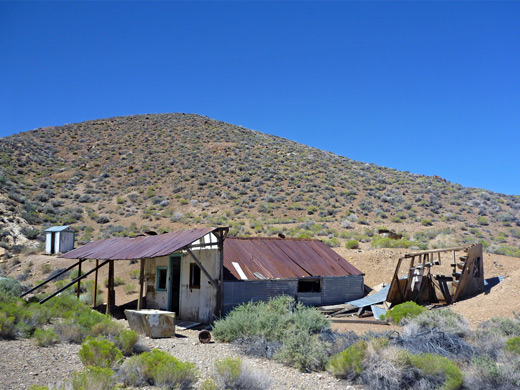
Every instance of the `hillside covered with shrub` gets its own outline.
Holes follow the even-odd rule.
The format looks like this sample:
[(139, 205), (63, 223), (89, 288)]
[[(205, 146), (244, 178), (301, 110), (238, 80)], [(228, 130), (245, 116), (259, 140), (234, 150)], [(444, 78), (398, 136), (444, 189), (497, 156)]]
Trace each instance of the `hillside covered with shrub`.
[[(0, 245), (10, 253), (19, 252), (46, 227), (52, 225), (72, 225), (76, 230), (79, 243), (112, 236), (134, 235), (149, 230), (161, 232), (198, 225), (229, 225), (233, 235), (257, 235), (268, 236), (283, 233), (287, 236), (320, 238), (333, 247), (346, 245), (350, 248), (398, 247), (427, 248), (482, 242), (487, 251), (520, 257), (520, 196), (505, 195), (451, 183), (439, 177), (418, 175), (356, 161), (281, 138), (193, 114), (155, 114), (102, 119), (28, 131), (0, 139), (0, 200), (3, 211), (0, 217)], [(373, 233), (383, 227), (403, 233), (402, 240), (385, 239)]]

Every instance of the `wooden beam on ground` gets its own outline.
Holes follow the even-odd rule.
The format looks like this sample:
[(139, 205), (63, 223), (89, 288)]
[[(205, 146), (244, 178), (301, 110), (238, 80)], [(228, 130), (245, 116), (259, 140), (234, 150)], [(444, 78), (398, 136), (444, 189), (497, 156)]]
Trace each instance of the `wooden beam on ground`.
[(353, 319), (333, 318), (328, 318), (334, 323), (349, 323), (366, 324), (387, 325), (389, 325), (389, 322), (385, 321), (375, 320), (371, 320)]
[(140, 265), (139, 286), (139, 294), (138, 301), (137, 310), (141, 310), (142, 309), (143, 301), (143, 289), (144, 283), (145, 263), (145, 259), (141, 259), (140, 261)]

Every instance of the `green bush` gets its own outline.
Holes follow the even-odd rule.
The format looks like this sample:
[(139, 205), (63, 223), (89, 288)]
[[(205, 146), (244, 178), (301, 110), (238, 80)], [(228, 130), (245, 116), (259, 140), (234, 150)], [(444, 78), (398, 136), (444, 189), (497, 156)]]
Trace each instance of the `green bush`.
[(281, 348), (276, 353), (273, 358), (286, 364), (297, 368), (302, 371), (319, 371), (324, 370), (330, 357), (328, 351), (330, 344), (322, 340), (319, 335), (301, 331), (296, 331), (293, 333), (290, 332), (285, 338)]
[(34, 331), (33, 337), (39, 347), (45, 347), (59, 343), (60, 339), (58, 335), (55, 333), (53, 329), (46, 329), (48, 330), (40, 329), (39, 328)]
[(442, 356), (434, 354), (421, 354), (417, 355), (409, 355), (408, 361), (411, 366), (420, 370), (423, 375), (434, 376), (441, 375), (444, 379), (443, 389), (448, 390), (454, 390), (459, 389), (462, 385), (463, 379), (464, 377), (461, 371), (453, 361)]
[(140, 337), (138, 333), (132, 330), (125, 329), (121, 331), (121, 332), (115, 341), (115, 345), (122, 351), (123, 355), (128, 356), (132, 354), (134, 347), (139, 340)]
[(18, 297), (21, 293), (22, 292), (22, 288), (19, 282), (12, 278), (6, 277), (0, 277), (0, 294), (5, 294)]
[(367, 341), (361, 340), (347, 348), (344, 351), (337, 354), (330, 359), (327, 369), (335, 376), (349, 379), (353, 379), (361, 374), (363, 370), (363, 360), (367, 353)]
[(510, 352), (520, 355), (520, 337), (514, 337), (506, 341), (505, 349)]
[(173, 388), (178, 387), (183, 388), (187, 388), (197, 381), (198, 377), (198, 373), (193, 363), (187, 362), (182, 362), (166, 352), (155, 349), (154, 350), (131, 357), (124, 362), (119, 372), (119, 376), (125, 385), (140, 386), (146, 383)]
[(404, 318), (412, 318), (417, 316), (426, 310), (425, 308), (419, 305), (412, 301), (408, 301), (397, 305), (387, 312), (381, 319), (387, 319), (399, 325)]
[(106, 368), (112, 368), (123, 360), (123, 356), (120, 350), (115, 347), (115, 344), (105, 339), (88, 339), (81, 344), (81, 348), (78, 354), (83, 365), (87, 367), (92, 366)]
[(347, 249), (357, 249), (359, 248), (359, 244), (357, 240), (351, 239), (353, 240), (348, 240), (346, 244), (345, 245)]
[(83, 371), (73, 373), (71, 384), (72, 386), (72, 390), (112, 390), (116, 382), (116, 378), (113, 371), (109, 368), (97, 367), (88, 367)]
[[(314, 357), (321, 356), (318, 352), (324, 350), (316, 344), (325, 342), (319, 337), (311, 338), (311, 335), (330, 330), (330, 322), (314, 308), (310, 308), (295, 302), (293, 298), (286, 296), (282, 296), (272, 299), (268, 302), (249, 303), (240, 305), (231, 312), (223, 319), (215, 322), (213, 329), (213, 335), (216, 340), (227, 342), (238, 340), (263, 340), (268, 343), (275, 342), (282, 345), (282, 351), (277, 357), (287, 364), (296, 366), (303, 370), (311, 370), (322, 365), (320, 357), (320, 363), (315, 363), (311, 357), (306, 360), (301, 357), (302, 349), (309, 348), (315, 353)], [(296, 347), (294, 340), (309, 340), (312, 339), (312, 343), (308, 346)]]
[(136, 284), (132, 283), (127, 283), (129, 284), (125, 284), (124, 288), (123, 288), (125, 293), (128, 294), (132, 294), (138, 292)]
[[(421, 311), (417, 316), (406, 317), (405, 333), (420, 333), (431, 330), (434, 328), (440, 329), (444, 334), (452, 334), (460, 337), (464, 337), (471, 334), (471, 328), (468, 322), (459, 314), (449, 308), (445, 308), (430, 310), (420, 307), (425, 310), (418, 309)], [(411, 330), (412, 327), (416, 329)]]
[[(125, 285), (125, 280), (120, 277), (114, 277), (114, 287), (121, 286), (121, 285)], [(104, 286), (108, 288), (108, 279), (107, 277), (104, 281)]]
[[(220, 388), (224, 388), (227, 390), (259, 390), (268, 389), (270, 385), (269, 379), (256, 372), (250, 370), (245, 366), (240, 358), (233, 358), (229, 357), (215, 362), (215, 370), (217, 374), (217, 381), (221, 384)], [(212, 384), (208, 383), (205, 387), (210, 389)], [(213, 381), (214, 388), (218, 388)]]
[(8, 314), (3, 312), (0, 312), (0, 339), (14, 339), (16, 336), (15, 319), (16, 318), (12, 316), (8, 316)]
[(371, 246), (373, 248), (409, 248), (412, 243), (408, 240), (406, 238), (402, 238), (398, 240), (395, 240), (388, 237), (375, 236), (372, 237)]

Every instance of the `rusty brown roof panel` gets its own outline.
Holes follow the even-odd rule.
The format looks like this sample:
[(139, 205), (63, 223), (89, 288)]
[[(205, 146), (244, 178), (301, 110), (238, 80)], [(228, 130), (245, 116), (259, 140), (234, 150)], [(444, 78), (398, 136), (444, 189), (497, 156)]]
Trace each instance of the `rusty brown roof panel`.
[(120, 260), (134, 260), (164, 256), (168, 255), (190, 244), (208, 234), (219, 228), (203, 228), (201, 229), (193, 229), (185, 231), (178, 231), (152, 236), (145, 236), (133, 238), (114, 238), (95, 241), (77, 249), (68, 252), (60, 256), (61, 258), (76, 259)]
[(258, 272), (266, 278), (288, 278), (312, 276), (334, 276), (357, 275), (362, 273), (321, 241), (317, 240), (250, 237), (246, 238), (236, 237), (228, 237), (224, 243), (224, 265), (236, 279), (241, 279), (232, 262), (238, 263), (248, 279), (258, 279), (253, 273)]

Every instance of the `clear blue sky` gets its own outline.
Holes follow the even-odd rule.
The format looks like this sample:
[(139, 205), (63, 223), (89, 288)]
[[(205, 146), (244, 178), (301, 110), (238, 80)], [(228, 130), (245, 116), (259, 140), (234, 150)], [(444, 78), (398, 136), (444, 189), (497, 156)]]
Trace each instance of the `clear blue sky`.
[(520, 2), (230, 2), (0, 2), (0, 137), (36, 128), (120, 115), (173, 112), (195, 113), (277, 135), (357, 160), (422, 174), (437, 175), (460, 184), (511, 194), (520, 194)]

